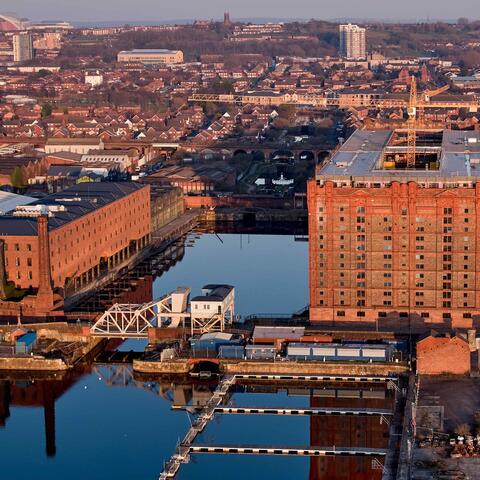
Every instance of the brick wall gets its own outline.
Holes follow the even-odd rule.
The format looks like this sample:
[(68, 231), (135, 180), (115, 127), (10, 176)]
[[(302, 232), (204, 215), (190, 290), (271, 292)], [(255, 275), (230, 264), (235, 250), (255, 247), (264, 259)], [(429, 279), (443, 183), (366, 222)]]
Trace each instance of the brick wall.
[(477, 251), (480, 247), (480, 188), (420, 188), (413, 182), (402, 184), (394, 181), (390, 187), (378, 188), (335, 187), (332, 182), (326, 182), (322, 187), (312, 180), (308, 186), (309, 232), (309, 261), (311, 320), (360, 321), (374, 321), (380, 317), (394, 317), (400, 320), (414, 314), (434, 323), (452, 322), (455, 327), (470, 328), (473, 317), (480, 315), (480, 256)]
[(470, 360), (471, 356), (469, 346), (467, 342), (457, 337), (450, 338), (429, 336), (417, 343), (417, 374), (435, 375), (446, 374), (463, 375), (470, 373)]

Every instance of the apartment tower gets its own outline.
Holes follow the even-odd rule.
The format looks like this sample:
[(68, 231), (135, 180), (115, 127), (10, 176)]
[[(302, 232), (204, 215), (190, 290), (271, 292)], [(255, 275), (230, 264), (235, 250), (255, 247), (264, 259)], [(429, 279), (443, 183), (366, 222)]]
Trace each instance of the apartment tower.
[(344, 58), (353, 60), (364, 59), (366, 58), (366, 29), (352, 24), (339, 25), (340, 44), (339, 51), (340, 56)]
[(28, 61), (33, 59), (33, 44), (32, 37), (30, 33), (20, 33), (13, 35), (13, 44), (14, 62), (18, 63)]

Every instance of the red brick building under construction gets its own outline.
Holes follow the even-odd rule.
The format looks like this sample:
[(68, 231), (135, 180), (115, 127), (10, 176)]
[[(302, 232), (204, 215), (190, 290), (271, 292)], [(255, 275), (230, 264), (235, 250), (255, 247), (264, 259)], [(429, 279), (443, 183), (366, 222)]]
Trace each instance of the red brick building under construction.
[[(45, 313), (62, 306), (64, 299), (87, 288), (111, 270), (117, 268), (139, 253), (150, 242), (151, 228), (150, 187), (129, 182), (115, 183), (102, 182), (94, 185), (84, 183), (50, 196), (31, 204), (17, 207), (11, 214), (0, 216), (0, 239), (3, 245), (4, 267), (3, 297), (8, 297), (14, 287), (17, 292), (26, 289), (33, 294), (25, 297), (22, 303), (23, 313), (33, 315)], [(0, 314), (10, 311), (16, 302), (0, 302)]]
[(326, 162), (318, 167), (315, 178), (308, 185), (310, 301), (311, 321), (376, 321), (384, 318), (400, 322), (442, 323), (457, 327), (469, 327), (480, 315), (480, 135), (472, 131), (444, 131), (417, 133), (415, 167), (407, 162), (407, 143), (405, 132), (360, 130), (354, 133), (346, 143)]

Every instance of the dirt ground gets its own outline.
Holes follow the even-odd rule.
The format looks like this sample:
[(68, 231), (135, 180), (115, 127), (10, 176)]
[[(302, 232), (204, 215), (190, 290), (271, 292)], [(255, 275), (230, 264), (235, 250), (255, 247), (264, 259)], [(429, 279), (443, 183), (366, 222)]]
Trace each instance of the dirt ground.
[[(463, 423), (469, 423), (474, 434), (475, 430), (474, 412), (480, 409), (480, 378), (438, 377), (421, 377), (420, 382), (419, 404), (417, 418), (418, 427), (424, 411), (429, 411), (435, 424), (434, 428), (439, 430), (437, 423), (437, 413), (443, 410), (444, 414), (443, 423), (443, 432), (452, 434), (456, 426)], [(449, 458), (443, 448), (432, 448), (428, 447), (422, 448), (415, 446), (413, 453), (412, 470), (412, 480), (419, 480), (435, 479), (442, 480), (480, 480), (480, 457), (472, 458)]]
[(444, 458), (441, 450), (437, 451), (429, 448), (415, 448), (413, 454), (413, 459), (412, 480), (480, 480), (480, 458), (462, 458), (458, 459)]
[(480, 410), (480, 378), (438, 377), (421, 377), (420, 385), (419, 406), (430, 405), (444, 405), (444, 431), (450, 434), (458, 424), (465, 423), (469, 423), (472, 427), (472, 431), (474, 426), (474, 415), (475, 411)]

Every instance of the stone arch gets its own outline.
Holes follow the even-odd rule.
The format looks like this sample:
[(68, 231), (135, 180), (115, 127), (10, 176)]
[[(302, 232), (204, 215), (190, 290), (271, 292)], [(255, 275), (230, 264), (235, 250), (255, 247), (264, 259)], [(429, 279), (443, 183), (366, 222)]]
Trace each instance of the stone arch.
[(216, 154), (217, 153), (213, 150), (207, 148), (201, 151), (200, 151), (199, 155), (202, 159), (207, 160), (214, 158)]
[(281, 150), (276, 150), (271, 153), (271, 160), (275, 161), (277, 160), (281, 160), (294, 161), (295, 157), (295, 155), (292, 151), (288, 150), (284, 150), (280, 149)]
[(299, 158), (301, 160), (314, 161), (315, 159), (315, 153), (309, 150), (305, 150), (301, 152), (300, 151), (298, 159)]
[(251, 153), (254, 160), (263, 162), (265, 161), (267, 156), (264, 151), (260, 150), (255, 150), (251, 152)]
[(249, 153), (244, 149), (236, 149), (233, 154), (234, 157), (238, 155), (246, 155)]
[(329, 154), (329, 151), (325, 150), (322, 150), (317, 152), (317, 160), (319, 163), (325, 159)]

